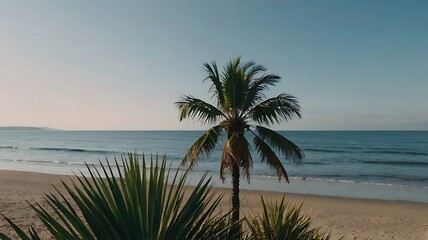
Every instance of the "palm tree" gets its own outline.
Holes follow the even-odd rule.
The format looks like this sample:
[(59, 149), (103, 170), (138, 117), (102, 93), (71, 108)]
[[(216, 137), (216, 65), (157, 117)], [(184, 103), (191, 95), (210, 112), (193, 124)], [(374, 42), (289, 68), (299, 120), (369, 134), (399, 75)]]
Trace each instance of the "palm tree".
[(304, 157), (300, 148), (282, 135), (268, 128), (261, 126), (261, 124), (269, 125), (286, 121), (295, 116), (301, 117), (299, 104), (295, 97), (284, 93), (272, 98), (266, 98), (263, 92), (280, 80), (279, 76), (272, 74), (265, 74), (267, 69), (263, 65), (258, 65), (254, 62), (242, 63), (239, 56), (228, 64), (220, 75), (215, 61), (211, 64), (205, 63), (204, 67), (208, 75), (204, 81), (208, 80), (212, 82), (209, 91), (216, 102), (216, 106), (189, 95), (185, 95), (176, 104), (179, 110), (180, 121), (188, 118), (199, 119), (202, 123), (214, 125), (195, 142), (190, 148), (182, 161), (182, 165), (187, 165), (189, 169), (194, 168), (200, 158), (205, 157), (213, 150), (218, 142), (222, 132), (227, 132), (227, 137), (221, 159), (220, 178), (225, 181), (225, 170), (229, 170), (232, 176), (232, 221), (237, 222), (239, 218), (239, 209), (240, 205), (239, 194), (239, 184), (241, 171), (248, 182), (250, 178), (249, 171), (252, 167), (253, 161), (250, 151), (250, 144), (244, 134), (248, 132), (254, 136), (253, 141), (255, 148), (261, 157), (261, 161), (265, 162), (275, 170), (279, 178), (283, 177), (289, 182), (287, 173), (275, 151), (280, 153), (297, 163)]

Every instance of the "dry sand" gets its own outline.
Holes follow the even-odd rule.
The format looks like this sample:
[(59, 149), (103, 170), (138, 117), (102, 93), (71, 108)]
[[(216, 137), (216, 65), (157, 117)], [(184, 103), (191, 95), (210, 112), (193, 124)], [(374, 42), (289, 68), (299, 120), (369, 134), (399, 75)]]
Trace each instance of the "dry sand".
[[(311, 216), (314, 225), (331, 230), (333, 239), (339, 239), (341, 235), (346, 239), (364, 239), (389, 240), (394, 239), (401, 240), (410, 239), (414, 240), (421, 239), (428, 239), (428, 204), (399, 201), (367, 200), (306, 195), (287, 194), (287, 198), (292, 202), (300, 203), (304, 200), (303, 211)], [(61, 178), (65, 180), (69, 177), (46, 174), (25, 172), (5, 171), (0, 171), (0, 212), (11, 218), (20, 226), (33, 226), (37, 229), (43, 229), (42, 224), (38, 221), (33, 212), (25, 201), (34, 202), (42, 202), (43, 193), (54, 191), (52, 185), (59, 186)], [(241, 194), (242, 204), (241, 202), (242, 215), (248, 214), (250, 209), (256, 212), (260, 209), (260, 195), (273, 200), (282, 198), (282, 193), (242, 190)], [(227, 191), (226, 195), (221, 204), (222, 209), (227, 210), (229, 206), (229, 189), (215, 189), (219, 192)], [(0, 232), (8, 234), (12, 231), (4, 219), (0, 217)]]

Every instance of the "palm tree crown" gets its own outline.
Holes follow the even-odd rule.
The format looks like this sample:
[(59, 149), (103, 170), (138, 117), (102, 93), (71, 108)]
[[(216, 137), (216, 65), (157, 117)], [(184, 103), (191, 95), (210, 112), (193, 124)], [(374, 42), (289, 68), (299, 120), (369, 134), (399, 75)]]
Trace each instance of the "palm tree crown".
[(294, 96), (283, 93), (273, 98), (266, 98), (263, 92), (280, 80), (279, 76), (272, 74), (265, 74), (266, 68), (253, 62), (241, 63), (240, 56), (229, 63), (224, 69), (223, 73), (219, 73), (216, 63), (203, 65), (208, 75), (205, 80), (211, 81), (210, 91), (216, 100), (216, 106), (189, 95), (183, 96), (181, 101), (176, 102), (180, 115), (180, 121), (189, 118), (199, 119), (203, 123), (214, 124), (219, 123), (211, 128), (192, 145), (181, 163), (192, 169), (201, 157), (206, 157), (216, 146), (223, 131), (227, 133), (227, 140), (225, 144), (221, 160), (220, 175), (221, 179), (225, 180), (225, 168), (233, 172), (234, 167), (241, 168), (244, 176), (249, 181), (249, 172), (253, 163), (250, 151), (250, 145), (244, 135), (245, 132), (250, 132), (254, 136), (253, 143), (263, 162), (275, 169), (279, 178), (283, 177), (289, 182), (287, 173), (275, 151), (281, 153), (288, 159), (298, 162), (303, 158), (303, 153), (295, 144), (280, 134), (260, 125), (263, 124), (268, 125), (288, 120), (295, 116), (301, 117), (299, 104)]

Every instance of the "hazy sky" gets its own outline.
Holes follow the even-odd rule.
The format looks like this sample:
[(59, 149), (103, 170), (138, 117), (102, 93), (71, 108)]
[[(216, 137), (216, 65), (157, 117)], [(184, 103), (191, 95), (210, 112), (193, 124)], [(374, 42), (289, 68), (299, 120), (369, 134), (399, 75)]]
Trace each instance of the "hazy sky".
[(204, 127), (192, 121), (180, 123), (174, 103), (183, 94), (190, 94), (210, 101), (209, 83), (202, 84), (205, 74), (201, 64), (215, 60), (220, 66), (240, 54), (245, 61), (253, 60), (267, 67), (269, 72), (280, 75), (284, 80), (266, 95), (271, 96), (284, 92), (297, 96), (302, 106), (302, 117), (274, 127), (278, 129), (325, 129), (394, 129), (398, 130), (415, 129), (428, 130), (428, 1), (299, 1), (161, 1), (134, 1), (0, 1), (0, 126), (44, 126), (61, 129), (198, 129)]

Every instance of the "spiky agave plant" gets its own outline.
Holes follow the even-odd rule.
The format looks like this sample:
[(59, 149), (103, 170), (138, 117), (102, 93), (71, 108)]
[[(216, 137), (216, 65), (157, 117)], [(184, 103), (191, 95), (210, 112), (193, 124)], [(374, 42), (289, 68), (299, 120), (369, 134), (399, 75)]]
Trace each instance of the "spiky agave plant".
[[(75, 175), (77, 180), (72, 180), (72, 186), (62, 182), (69, 197), (57, 189), (55, 194), (45, 194), (46, 208), (38, 203), (30, 205), (54, 239), (104, 239), (224, 239), (232, 225), (228, 221), (227, 217), (216, 214), (215, 209), (222, 197), (216, 195), (211, 191), (213, 185), (205, 174), (187, 198), (184, 194), (187, 171), (180, 173), (179, 169), (170, 177), (170, 168), (166, 167), (165, 157), (159, 162), (157, 155), (153, 162), (153, 156), (148, 168), (143, 154), (141, 166), (137, 154), (128, 154), (128, 159), (122, 158), (122, 170), (116, 161), (116, 167), (111, 166), (107, 160), (107, 164), (101, 164), (101, 172), (93, 166), (87, 166), (91, 177)], [(4, 216), (15, 231), (19, 238), (31, 240), (40, 239), (39, 234), (31, 227), (27, 234), (11, 220)], [(0, 239), (12, 239), (4, 234), (0, 233)]]
[(246, 220), (249, 231), (247, 238), (249, 240), (326, 240), (330, 239), (330, 234), (323, 232), (318, 228), (311, 228), (311, 218), (307, 215), (301, 214), (301, 205), (295, 205), (290, 206), (283, 196), (282, 200), (279, 203), (265, 202), (262, 196), (262, 210), (261, 215), (255, 215), (254, 213), (249, 217)]

